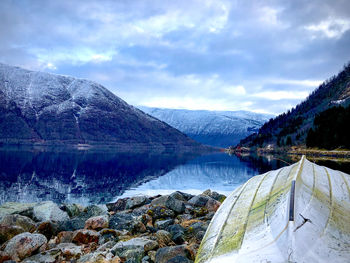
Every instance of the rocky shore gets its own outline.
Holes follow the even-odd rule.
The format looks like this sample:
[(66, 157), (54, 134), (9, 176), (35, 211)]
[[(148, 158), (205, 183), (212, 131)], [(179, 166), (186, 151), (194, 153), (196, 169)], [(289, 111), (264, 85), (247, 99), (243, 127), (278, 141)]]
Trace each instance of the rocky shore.
[(169, 195), (157, 196), (137, 196), (130, 198), (119, 199), (117, 202), (104, 205), (91, 205), (84, 207), (77, 204), (66, 204), (58, 205), (50, 201), (38, 203), (25, 204), (21, 203), (6, 203), (0, 206), (0, 262), (46, 262), (97, 262), (102, 263), (106, 262), (149, 263), (168, 263), (193, 262), (202, 239), (213, 215), (226, 197), (218, 193), (207, 190), (201, 194), (196, 196), (180, 192), (175, 192)]

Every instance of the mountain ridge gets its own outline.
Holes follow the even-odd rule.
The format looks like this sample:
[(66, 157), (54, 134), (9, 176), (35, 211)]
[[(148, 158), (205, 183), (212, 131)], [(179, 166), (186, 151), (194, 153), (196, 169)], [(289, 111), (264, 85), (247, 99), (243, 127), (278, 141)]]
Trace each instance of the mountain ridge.
[(199, 142), (205, 144), (218, 147), (227, 147), (229, 146), (250, 134), (257, 130), (273, 115), (268, 115), (245, 111), (219, 111), (197, 110), (176, 109), (156, 108), (141, 106), (139, 106), (140, 109), (148, 114), (161, 120), (176, 128), (190, 137)]
[(67, 76), (28, 70), (0, 63), (0, 143), (28, 143), (59, 144), (63, 143), (76, 144), (110, 144), (121, 145), (125, 144), (195, 146), (200, 145), (185, 135), (161, 121), (144, 113), (138, 109), (128, 104), (101, 85), (92, 81)]
[(350, 63), (344, 65), (343, 70), (323, 83), (308, 96), (304, 101), (300, 103), (294, 108), (285, 113), (281, 114), (270, 120), (261, 127), (258, 132), (243, 139), (237, 146), (252, 147), (269, 147), (271, 148), (296, 145), (304, 147), (307, 135), (314, 125), (314, 120), (317, 115), (335, 106), (342, 106), (347, 107), (350, 103)]

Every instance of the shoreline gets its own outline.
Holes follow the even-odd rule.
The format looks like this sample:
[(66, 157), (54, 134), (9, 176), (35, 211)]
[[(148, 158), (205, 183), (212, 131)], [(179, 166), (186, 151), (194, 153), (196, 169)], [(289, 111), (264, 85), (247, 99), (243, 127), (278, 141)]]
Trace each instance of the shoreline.
[(315, 149), (311, 149), (295, 147), (281, 148), (270, 149), (266, 148), (243, 148), (243, 147), (240, 149), (234, 148), (229, 149), (231, 148), (226, 149), (227, 154), (228, 153), (238, 153), (242, 154), (247, 153), (270, 154), (277, 154), (298, 155), (302, 155), (318, 157), (322, 157), (345, 158), (350, 158), (350, 151), (346, 150), (335, 150)]
[(84, 207), (77, 204), (64, 204), (58, 205), (50, 201), (29, 204), (9, 202), (0, 206), (0, 263), (10, 260), (17, 262), (126, 262), (158, 263), (175, 262), (186, 262), (190, 263), (194, 261), (201, 241), (212, 218), (226, 196), (207, 190), (197, 196), (177, 191), (169, 195), (145, 196), (136, 196), (119, 199), (115, 202), (102, 205), (91, 205)]

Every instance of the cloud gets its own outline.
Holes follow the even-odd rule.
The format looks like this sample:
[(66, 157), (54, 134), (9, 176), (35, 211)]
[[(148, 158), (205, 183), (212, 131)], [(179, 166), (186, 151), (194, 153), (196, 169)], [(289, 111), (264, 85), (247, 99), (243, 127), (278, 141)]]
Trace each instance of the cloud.
[(288, 91), (290, 92), (284, 91), (263, 91), (265, 92), (261, 92), (257, 93), (251, 95), (254, 97), (256, 97), (263, 98), (269, 100), (274, 100), (291, 99), (299, 99), (301, 100), (306, 98), (309, 94), (308, 92), (298, 92)]
[(305, 26), (305, 29), (310, 31), (313, 33), (311, 37), (316, 38), (318, 33), (319, 34), (328, 38), (340, 38), (344, 33), (350, 29), (350, 18), (349, 20), (339, 19), (327, 19), (329, 20), (324, 20), (316, 24)]
[(289, 0), (283, 1), (233, 0), (181, 0), (177, 1), (157, 0), (149, 2), (141, 0), (129, 1), (96, 0), (26, 1), (2, 0), (0, 4), (0, 61), (27, 68), (91, 79), (101, 83), (131, 104), (139, 105), (164, 106), (218, 109), (242, 109), (263, 112), (280, 113), (297, 104), (324, 80), (337, 73), (350, 58), (350, 2), (345, 0)]

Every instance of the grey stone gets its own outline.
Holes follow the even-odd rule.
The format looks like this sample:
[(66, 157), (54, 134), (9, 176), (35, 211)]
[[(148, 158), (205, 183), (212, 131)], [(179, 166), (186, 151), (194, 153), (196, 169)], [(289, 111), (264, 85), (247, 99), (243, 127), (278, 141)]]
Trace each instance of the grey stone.
[(132, 209), (143, 205), (150, 201), (148, 197), (146, 196), (137, 196), (127, 199), (126, 205), (126, 209)]
[(78, 217), (70, 219), (69, 219), (59, 222), (58, 226), (58, 230), (59, 232), (64, 231), (73, 231), (77, 230), (82, 229), (85, 227), (85, 223), (86, 219), (85, 217)]
[(193, 205), (196, 206), (204, 207), (209, 199), (209, 197), (204, 195), (198, 195), (193, 197), (188, 201), (188, 202)]
[(106, 215), (108, 214), (108, 209), (106, 205), (90, 205), (85, 208), (83, 213), (80, 216), (80, 217), (88, 219), (88, 218), (97, 216)]
[(170, 195), (164, 195), (162, 196), (161, 196), (152, 200), (151, 202), (151, 206), (165, 206), (167, 200), (169, 196)]
[(82, 256), (76, 261), (79, 263), (85, 263), (102, 262), (107, 262), (111, 261), (114, 256), (112, 253), (97, 251), (92, 253), (90, 253)]
[(193, 261), (183, 256), (177, 256), (175, 257), (174, 257), (168, 260), (166, 263), (193, 263)]
[(109, 223), (109, 227), (113, 229), (120, 230), (125, 230), (132, 231), (134, 224), (134, 220), (135, 220), (133, 216), (129, 214), (123, 213), (116, 213), (110, 217)]
[(33, 232), (35, 229), (35, 222), (31, 219), (29, 217), (23, 216), (17, 214), (13, 214), (11, 215), (7, 215), (2, 218), (0, 222), (0, 225), (3, 226), (17, 226), (23, 228), (24, 231), (22, 232)]
[(155, 225), (156, 228), (161, 229), (165, 229), (169, 226), (173, 224), (174, 224), (174, 220), (172, 219), (169, 219), (165, 220), (157, 220), (154, 225)]
[(131, 250), (135, 249), (140, 250), (140, 248), (143, 252), (147, 252), (154, 249), (158, 247), (158, 243), (156, 241), (144, 238), (134, 238), (127, 241), (120, 241), (110, 250), (119, 256), (121, 256), (122, 253), (127, 250)]
[(189, 253), (185, 245), (180, 245), (178, 246), (164, 247), (157, 250), (155, 261), (155, 263), (166, 263), (173, 258), (180, 256), (187, 258), (189, 255)]
[(156, 233), (157, 240), (159, 244), (168, 245), (172, 239), (170, 238), (172, 238), (172, 234), (167, 231), (163, 230), (158, 230)]
[(67, 204), (63, 206), (63, 210), (66, 211), (69, 216), (70, 217), (74, 217), (78, 216), (84, 211), (84, 207), (78, 204)]
[(166, 230), (172, 235), (172, 239), (175, 243), (179, 245), (184, 243), (185, 241), (185, 230), (181, 225), (177, 224), (169, 226)]
[(57, 259), (59, 255), (60, 254), (52, 255), (48, 253), (42, 254), (44, 253), (40, 253), (35, 255), (34, 255), (23, 260), (22, 262), (31, 263), (53, 263), (57, 262)]
[(175, 216), (175, 212), (170, 209), (166, 208), (168, 207), (159, 206), (155, 206), (157, 207), (152, 207), (149, 211), (149, 213), (155, 221), (155, 219), (161, 219), (174, 218)]
[(183, 195), (183, 194), (177, 191), (175, 192), (174, 192), (169, 196), (171, 197), (181, 201), (186, 201), (186, 199)]
[(0, 219), (6, 215), (13, 214), (19, 214), (25, 216), (31, 217), (32, 216), (33, 208), (35, 204), (36, 203), (22, 203), (10, 202), (6, 202), (0, 206)]
[(35, 220), (40, 221), (50, 221), (61, 222), (69, 219), (69, 217), (67, 213), (59, 208), (56, 204), (51, 201), (45, 201), (47, 202), (42, 202), (35, 206), (34, 205), (33, 212), (33, 216)]
[(178, 214), (180, 214), (184, 212), (185, 210), (185, 206), (184, 202), (174, 198), (175, 197), (170, 196), (169, 197), (166, 202), (166, 207), (172, 210)]
[(29, 256), (35, 251), (43, 245), (47, 243), (47, 240), (45, 236), (41, 234), (32, 234), (28, 232), (24, 232), (14, 237), (10, 240), (9, 241), (6, 246), (4, 252), (12, 256), (12, 260), (13, 259), (17, 261), (21, 260)]

